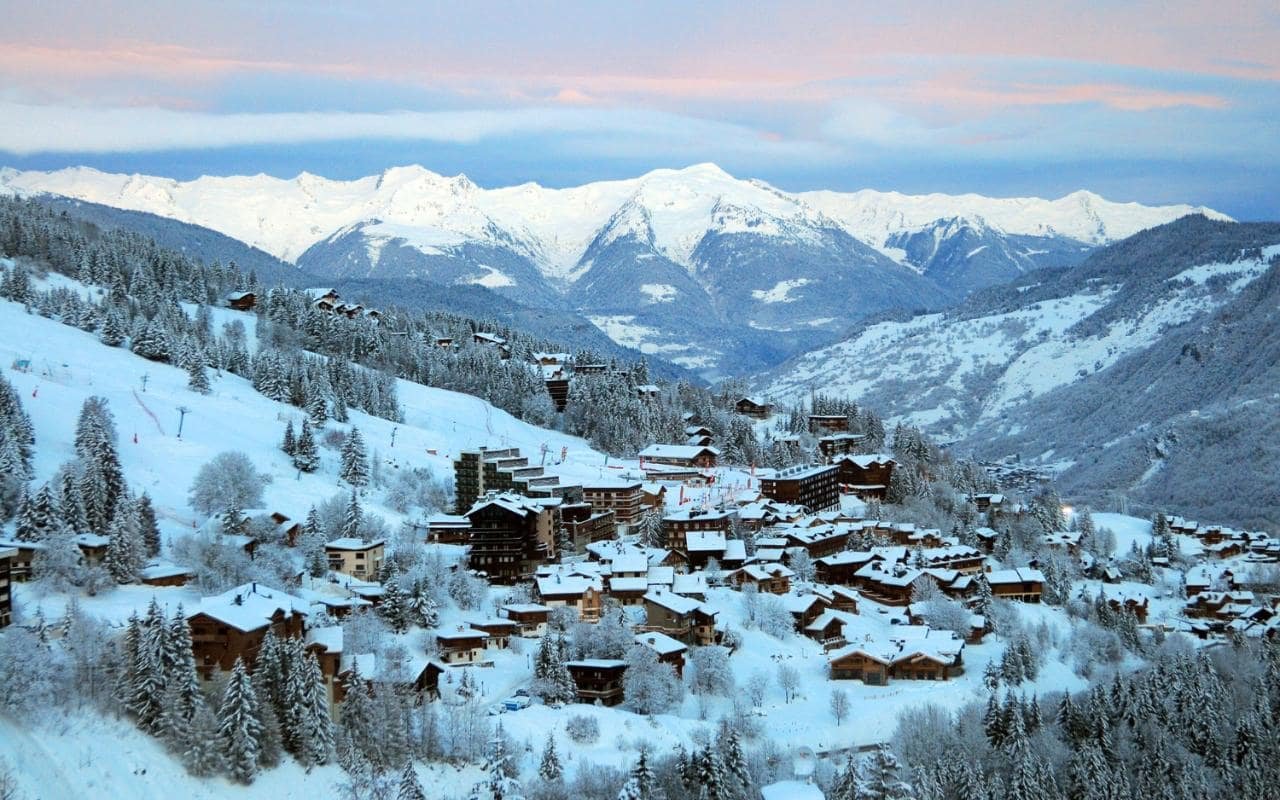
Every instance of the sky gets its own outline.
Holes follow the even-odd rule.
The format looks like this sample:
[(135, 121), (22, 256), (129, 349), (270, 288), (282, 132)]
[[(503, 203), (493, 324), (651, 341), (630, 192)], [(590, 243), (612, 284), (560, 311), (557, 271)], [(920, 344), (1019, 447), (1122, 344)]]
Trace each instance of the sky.
[(1084, 188), (1117, 200), (1206, 204), (1242, 219), (1280, 219), (1280, 5), (1273, 0), (1205, 2), (806, 2), (581, 0), (465, 3), (300, 0), (243, 2), (6, 2), (0, 47), (0, 165), (30, 170), (80, 165), (188, 179), (203, 174), (316, 174), (349, 179), (412, 162), (491, 187), (528, 181), (563, 186), (712, 160), (737, 176), (759, 178), (791, 191), (821, 188), (1053, 196)]

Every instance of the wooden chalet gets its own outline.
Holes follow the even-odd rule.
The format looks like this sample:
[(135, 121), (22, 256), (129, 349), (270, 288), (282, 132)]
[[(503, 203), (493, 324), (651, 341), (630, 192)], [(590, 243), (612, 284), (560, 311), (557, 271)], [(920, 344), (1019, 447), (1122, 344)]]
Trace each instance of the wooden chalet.
[(256, 305), (257, 301), (257, 297), (253, 292), (245, 291), (236, 291), (228, 294), (225, 299), (227, 307), (235, 310), (244, 311), (251, 311)]
[(662, 465), (667, 465), (701, 470), (715, 467), (720, 451), (716, 448), (710, 446), (659, 444), (652, 444), (642, 450), (638, 454), (642, 465), (647, 462)]
[(727, 538), (732, 529), (735, 511), (723, 509), (690, 508), (670, 512), (663, 517), (662, 526), (663, 546), (667, 549), (687, 553), (688, 534), (692, 532), (718, 532)]
[(487, 632), (459, 625), (454, 630), (436, 632), (435, 640), (441, 660), (447, 665), (464, 665), (482, 663), (485, 659), (485, 651), (489, 638)]
[(785, 595), (782, 603), (793, 618), (797, 632), (804, 633), (807, 627), (830, 607), (830, 602), (817, 594), (808, 594), (804, 595)]
[(847, 643), (843, 632), (848, 621), (843, 613), (832, 609), (825, 609), (813, 619), (806, 623), (801, 629), (803, 635), (823, 645), (825, 651), (829, 651), (844, 647)]
[(520, 627), (518, 623), (508, 618), (496, 617), (498, 618), (481, 618), (471, 619), (466, 622), (472, 629), (484, 632), (487, 636), (486, 646), (498, 649), (508, 649), (511, 638), (519, 635)]
[(1000, 599), (1009, 599), (1024, 602), (1036, 603), (1040, 602), (1043, 590), (1044, 576), (1039, 570), (1028, 568), (1018, 568), (991, 571), (985, 572), (985, 577), (991, 587), (993, 596)]
[[(81, 551), (86, 566), (93, 566), (102, 564), (105, 560), (110, 541), (109, 537), (90, 533), (75, 534), (75, 541)], [(237, 537), (223, 537), (231, 540)]]
[(836, 458), (835, 463), (839, 468), (839, 483), (847, 490), (866, 500), (884, 500), (896, 462), (891, 456), (884, 454), (859, 455), (847, 454)]
[(766, 419), (770, 416), (772, 408), (771, 405), (758, 398), (745, 396), (738, 399), (735, 404), (735, 409), (736, 413), (757, 419)]
[(279, 638), (304, 636), (306, 627), (305, 622), (310, 602), (275, 589), (250, 583), (232, 589), (219, 595), (202, 599), (200, 605), (187, 613), (197, 671), (204, 680), (211, 680), (215, 672), (229, 672), (238, 658), (252, 669), (264, 636), (270, 629)]
[(333, 700), (336, 705), (342, 703), (358, 669), (359, 675), (371, 692), (375, 694), (385, 687), (412, 698), (418, 703), (439, 698), (439, 678), (447, 666), (437, 661), (420, 657), (411, 657), (399, 662), (390, 662), (373, 653), (355, 654), (342, 653), (339, 660), (339, 671), (333, 683)]
[(753, 584), (759, 592), (782, 595), (790, 591), (791, 579), (795, 573), (789, 568), (781, 564), (750, 563), (730, 573), (727, 579), (729, 583), (740, 589), (747, 584)]
[(715, 631), (715, 612), (698, 600), (656, 586), (644, 596), (646, 616), (645, 623), (636, 629), (640, 632), (660, 632), (686, 643), (697, 645), (714, 644), (718, 638)]
[(514, 603), (501, 606), (500, 613), (517, 625), (520, 636), (530, 638), (539, 638), (545, 635), (552, 609), (545, 605), (530, 603)]
[(856, 586), (864, 597), (886, 605), (902, 607), (910, 604), (917, 587), (933, 579), (922, 570), (911, 568), (901, 563), (890, 564), (886, 561), (872, 560), (855, 574)]
[(660, 663), (668, 664), (673, 667), (678, 678), (682, 678), (685, 661), (685, 655), (688, 649), (686, 644), (672, 637), (657, 631), (636, 634), (634, 641), (638, 644), (646, 647), (654, 651)]
[(532, 575), (537, 567), (555, 557), (555, 541), (559, 526), (558, 503), (547, 503), (511, 493), (499, 494), (490, 493), (478, 501), (465, 515), (471, 524), (468, 559), (469, 568), (485, 573), (493, 583), (511, 584)]
[[(618, 530), (612, 510), (596, 510), (590, 503), (582, 503), (567, 503), (560, 506), (561, 525), (576, 553), (582, 553), (590, 543), (616, 539)], [(568, 554), (560, 553), (561, 558)]]
[(815, 560), (815, 575), (818, 582), (835, 586), (851, 586), (857, 583), (856, 575), (866, 564), (876, 559), (883, 559), (882, 555), (869, 551), (856, 551), (846, 550), (836, 553), (820, 557)]
[(624, 690), (623, 679), (627, 666), (627, 661), (612, 659), (588, 659), (566, 662), (565, 664), (576, 686), (578, 703), (614, 706), (621, 704), (624, 699)]
[(823, 463), (832, 464), (842, 455), (851, 454), (865, 439), (865, 435), (850, 433), (841, 433), (819, 437), (817, 444), (819, 454)]
[(194, 570), (176, 565), (163, 562), (154, 561), (147, 564), (140, 572), (140, 582), (145, 585), (161, 587), (166, 586), (184, 586), (195, 577)]
[(932, 630), (924, 626), (902, 626), (886, 639), (873, 638), (849, 644), (830, 653), (828, 659), (831, 678), (838, 680), (860, 680), (869, 685), (886, 685), (891, 679), (946, 680), (963, 673), (962, 656), (964, 642), (951, 631)]
[(447, 544), (465, 544), (469, 541), (471, 529), (471, 522), (465, 515), (437, 514), (427, 519), (427, 539), (428, 543)]
[(820, 435), (848, 432), (849, 426), (849, 418), (845, 415), (832, 415), (810, 414), (808, 418), (808, 425), (810, 433)]

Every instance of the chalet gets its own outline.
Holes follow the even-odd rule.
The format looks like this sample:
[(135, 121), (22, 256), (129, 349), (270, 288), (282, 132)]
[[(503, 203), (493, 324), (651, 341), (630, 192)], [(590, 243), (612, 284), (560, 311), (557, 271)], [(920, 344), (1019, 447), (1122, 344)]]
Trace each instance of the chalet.
[(471, 529), (470, 521), (466, 516), (446, 514), (436, 514), (427, 519), (427, 541), (431, 543), (444, 544), (465, 544), (469, 541)]
[(369, 600), (353, 595), (343, 597), (325, 596), (317, 598), (316, 603), (322, 606), (329, 615), (335, 619), (343, 619), (355, 610), (372, 608), (374, 604)]
[(18, 553), (16, 548), (0, 548), (0, 628), (9, 626), (12, 621), (11, 571), (13, 562), (17, 557)]
[(314, 288), (306, 290), (311, 299), (312, 307), (325, 312), (334, 312), (338, 308), (340, 296), (336, 291), (330, 288)]
[(1185, 589), (1186, 597), (1191, 598), (1198, 594), (1215, 589), (1231, 590), (1237, 588), (1237, 582), (1233, 573), (1229, 568), (1219, 567), (1215, 565), (1201, 564), (1188, 569), (1185, 576)]
[(188, 568), (158, 561), (151, 561), (140, 572), (140, 582), (145, 585), (154, 586), (184, 586), (195, 577), (194, 571)]
[(645, 594), (649, 591), (648, 577), (628, 577), (613, 576), (608, 579), (608, 592), (609, 596), (624, 606), (642, 605)]
[(870, 499), (883, 500), (886, 494), (896, 462), (891, 456), (883, 454), (855, 455), (847, 454), (836, 459), (834, 463), (839, 466), (839, 481), (841, 485), (864, 500)]
[(847, 546), (849, 539), (849, 531), (842, 526), (824, 524), (806, 528), (787, 528), (782, 530), (788, 548), (803, 548), (811, 558), (819, 558), (839, 553)]
[(415, 655), (395, 662), (374, 653), (356, 654), (343, 653), (339, 659), (339, 672), (333, 684), (335, 705), (345, 700), (347, 688), (357, 673), (375, 695), (381, 687), (389, 687), (401, 696), (413, 698), (417, 703), (439, 697), (439, 677), (447, 667), (441, 662)]
[(383, 564), (385, 549), (385, 540), (366, 541), (352, 537), (346, 537), (327, 542), (325, 548), (329, 569), (362, 580), (373, 580), (377, 578)]
[(783, 595), (783, 605), (792, 616), (795, 622), (796, 631), (803, 633), (809, 625), (829, 608), (829, 601), (815, 594), (797, 595)]
[(733, 528), (734, 510), (719, 509), (711, 510), (700, 508), (691, 508), (669, 512), (663, 517), (661, 526), (663, 539), (663, 545), (666, 549), (687, 553), (688, 533), (693, 532), (718, 532), (727, 538)]
[(805, 636), (824, 645), (824, 651), (830, 651), (843, 647), (847, 644), (844, 634), (847, 618), (845, 614), (837, 610), (831, 609), (825, 609), (813, 619), (806, 623), (801, 630)]
[(613, 511), (615, 524), (626, 529), (638, 523), (643, 509), (643, 484), (639, 481), (600, 478), (583, 482), (582, 488), (584, 501), (590, 504), (593, 509), (600, 512)]
[(986, 571), (985, 577), (991, 587), (993, 596), (1002, 599), (1009, 599), (1034, 603), (1040, 602), (1045, 578), (1043, 573), (1036, 569), (1025, 568)]
[(781, 564), (770, 564), (750, 563), (731, 573), (728, 577), (729, 582), (740, 589), (746, 584), (753, 584), (758, 591), (774, 594), (785, 594), (790, 591), (790, 581), (795, 573), (789, 568)]
[(912, 601), (914, 593), (924, 582), (933, 580), (924, 571), (907, 567), (901, 563), (889, 564), (885, 561), (873, 560), (860, 569), (855, 575), (855, 584), (863, 596), (886, 605), (895, 606), (906, 606)]
[(832, 415), (810, 414), (808, 418), (808, 424), (809, 432), (815, 434), (830, 434), (848, 432), (849, 422), (847, 415)]
[(554, 574), (538, 576), (535, 580), (535, 591), (543, 605), (550, 607), (568, 606), (574, 608), (581, 619), (588, 621), (598, 621), (602, 607), (602, 580), (598, 577), (589, 577), (557, 572)]
[(308, 629), (303, 637), (305, 651), (316, 657), (321, 672), (329, 688), (331, 705), (339, 703), (345, 694), (343, 687), (337, 679), (342, 671), (342, 660), (344, 644), (343, 628), (339, 624)]
[(1108, 604), (1113, 612), (1119, 613), (1125, 611), (1132, 613), (1135, 617), (1139, 625), (1145, 625), (1147, 621), (1149, 608), (1149, 598), (1142, 592), (1119, 589), (1104, 590), (1101, 596)]
[(706, 469), (715, 467), (720, 451), (714, 447), (706, 446), (686, 445), (652, 444), (638, 453), (642, 465), (646, 462), (657, 464), (688, 468)]
[(818, 451), (823, 463), (832, 464), (841, 456), (850, 454), (866, 439), (863, 434), (841, 433), (818, 438)]
[(191, 630), (192, 646), (197, 669), (202, 679), (209, 680), (215, 671), (229, 672), (238, 658), (252, 668), (263, 639), (269, 629), (279, 638), (304, 636), (305, 620), (310, 605), (306, 600), (251, 582), (215, 596), (203, 598), (198, 606), (187, 613), (187, 620)]
[(624, 699), (623, 679), (627, 665), (627, 661), (611, 659), (588, 659), (566, 662), (565, 664), (577, 688), (577, 698), (580, 703), (613, 706), (621, 704)]
[(735, 404), (735, 411), (739, 414), (758, 419), (764, 419), (768, 418), (771, 412), (771, 406), (758, 398), (744, 396), (738, 399)]
[(498, 617), (499, 618), (480, 618), (468, 620), (467, 623), (472, 629), (484, 632), (487, 636), (486, 646), (498, 649), (505, 649), (509, 647), (510, 639), (519, 634), (519, 625), (511, 619)]
[(718, 562), (723, 559), (727, 548), (726, 534), (722, 531), (714, 530), (710, 531), (688, 531), (685, 535), (685, 551), (689, 566), (694, 569), (704, 568), (713, 558)]
[[(641, 483), (641, 497), (642, 515), (645, 510), (656, 511), (660, 511), (665, 507), (666, 491), (666, 486), (660, 483)], [(587, 491), (584, 485), (584, 494)]]
[(110, 541), (109, 537), (90, 533), (84, 533), (73, 536), (84, 558), (85, 565), (92, 566), (102, 564), (105, 559)]
[(830, 601), (832, 609), (856, 615), (858, 612), (858, 604), (861, 597), (857, 591), (841, 586), (830, 586), (829, 591), (831, 596)]
[(928, 548), (917, 551), (916, 559), (919, 565), (924, 568), (944, 569), (955, 570), (959, 572), (969, 573), (982, 571), (986, 556), (980, 551), (974, 548), (962, 545)]
[(544, 605), (531, 603), (514, 603), (501, 606), (500, 613), (517, 625), (520, 636), (530, 638), (540, 638), (545, 634), (552, 608)]
[(979, 512), (984, 513), (997, 512), (1001, 510), (1005, 502), (1005, 498), (1003, 494), (989, 493), (978, 493), (969, 496), (969, 500)]
[(650, 481), (679, 482), (691, 485), (704, 485), (713, 477), (706, 469), (695, 466), (680, 466), (649, 461), (641, 463), (641, 470), (646, 480)]
[(831, 585), (850, 586), (856, 584), (856, 573), (874, 559), (884, 557), (870, 551), (844, 551), (816, 559), (815, 564), (816, 578), (818, 582)]
[(472, 528), (469, 541), (468, 565), (471, 569), (483, 572), (495, 583), (511, 584), (534, 573), (537, 566), (555, 558), (555, 540), (559, 527), (558, 502), (545, 502), (510, 493), (501, 494), (491, 493), (478, 501), (466, 514)]
[(832, 465), (812, 465), (791, 467), (760, 478), (761, 493), (771, 500), (803, 506), (812, 512), (839, 508), (839, 467)]
[(256, 306), (257, 298), (253, 292), (245, 291), (236, 291), (228, 294), (225, 299), (227, 307), (235, 310), (244, 311), (250, 311)]
[(720, 558), (720, 566), (724, 569), (730, 570), (737, 569), (744, 565), (747, 559), (746, 544), (742, 539), (731, 539), (726, 541), (724, 553)]
[(449, 665), (461, 665), (481, 663), (484, 659), (484, 653), (489, 637), (485, 631), (459, 625), (454, 630), (437, 632), (435, 638), (436, 644), (442, 661)]
[(657, 654), (659, 662), (671, 665), (674, 669), (678, 678), (682, 678), (685, 661), (685, 654), (688, 649), (687, 645), (680, 641), (658, 631), (652, 631), (638, 634), (634, 638), (635, 643), (646, 647), (652, 650)]
[(31, 579), (33, 563), (38, 552), (46, 548), (43, 543), (31, 542), (12, 539), (0, 539), (0, 550), (12, 551), (11, 555), (7, 557), (9, 573), (9, 580), (15, 583), (22, 583)]
[(657, 398), (660, 394), (661, 390), (659, 386), (652, 384), (643, 384), (635, 387), (639, 399), (644, 400), (652, 400)]
[(685, 443), (690, 446), (706, 447), (711, 445), (714, 439), (712, 431), (704, 426), (694, 425), (685, 427)]
[(687, 643), (702, 645), (714, 644), (717, 637), (714, 629), (716, 612), (695, 599), (677, 594), (659, 587), (653, 589), (644, 596), (646, 615), (645, 623), (636, 629), (643, 633), (658, 631)]
[(964, 644), (953, 632), (932, 630), (924, 626), (900, 626), (890, 637), (882, 639), (871, 637), (864, 641), (851, 643), (830, 653), (827, 659), (832, 679), (843, 680), (860, 680), (869, 685), (885, 685), (892, 679), (947, 680), (963, 671), (961, 658)]
[(1082, 534), (1080, 531), (1056, 531), (1043, 534), (1042, 540), (1048, 549), (1064, 552), (1074, 556), (1079, 554)]
[(1254, 605), (1256, 601), (1253, 593), (1248, 591), (1229, 591), (1225, 592), (1209, 591), (1199, 593), (1187, 601), (1184, 607), (1184, 614), (1190, 618), (1207, 618), (1225, 621), (1236, 618), (1239, 612)]

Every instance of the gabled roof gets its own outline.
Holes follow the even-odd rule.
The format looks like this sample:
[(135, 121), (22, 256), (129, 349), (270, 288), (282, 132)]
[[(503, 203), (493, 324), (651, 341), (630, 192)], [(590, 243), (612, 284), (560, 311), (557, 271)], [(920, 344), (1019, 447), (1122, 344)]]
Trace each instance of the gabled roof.
[(657, 631), (637, 634), (634, 638), (635, 642), (650, 648), (660, 655), (668, 655), (687, 651), (688, 646), (674, 638)]
[(650, 602), (665, 608), (677, 614), (684, 615), (690, 614), (701, 605), (700, 601), (667, 591), (656, 589), (648, 592), (644, 595), (645, 602)]
[(385, 540), (380, 539), (369, 541), (365, 541), (359, 538), (349, 537), (332, 540), (326, 543), (326, 549), (349, 551), (363, 551), (385, 546)]
[(277, 612), (283, 612), (286, 616), (294, 613), (307, 614), (311, 604), (303, 599), (257, 583), (250, 583), (236, 587), (218, 595), (202, 598), (201, 603), (187, 613), (188, 619), (200, 615), (208, 616), (244, 632), (257, 630), (270, 624)]
[(707, 452), (714, 456), (718, 456), (720, 452), (717, 448), (709, 446), (657, 444), (652, 444), (639, 452), (639, 458), (671, 458), (691, 460)]

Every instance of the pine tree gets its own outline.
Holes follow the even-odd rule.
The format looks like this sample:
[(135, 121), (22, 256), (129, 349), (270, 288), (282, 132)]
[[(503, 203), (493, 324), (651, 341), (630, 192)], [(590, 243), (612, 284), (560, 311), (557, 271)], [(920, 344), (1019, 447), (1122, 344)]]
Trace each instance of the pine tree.
[(316, 427), (322, 428), (329, 418), (326, 399), (322, 386), (316, 382), (309, 382), (306, 388), (307, 396), (305, 406), (307, 417)]
[(738, 796), (747, 796), (751, 785), (751, 778), (739, 731), (736, 727), (731, 727), (724, 738), (725, 743), (724, 767), (727, 776), (733, 781), (737, 783)]
[(190, 724), (190, 729), (187, 736), (187, 745), (182, 755), (183, 765), (191, 775), (198, 777), (207, 777), (218, 773), (225, 769), (226, 765), (222, 750), (218, 722), (212, 710), (202, 703)]
[(863, 764), (859, 774), (858, 789), (856, 796), (859, 800), (907, 800), (910, 796), (910, 787), (898, 778), (898, 761), (886, 745), (880, 745)]
[(209, 394), (211, 390), (211, 385), (203, 352), (197, 348), (188, 361), (187, 370), (189, 376), (188, 388), (200, 394)]
[(298, 755), (302, 763), (309, 765), (327, 763), (331, 757), (334, 746), (334, 731), (329, 711), (328, 690), (318, 661), (314, 653), (306, 653), (301, 664), (290, 672), (290, 706), (295, 709), (299, 725), (295, 732), (295, 739), (298, 745)]
[(78, 474), (72, 463), (63, 466), (60, 473), (60, 484), (58, 502), (65, 528), (72, 534), (87, 532), (89, 527), (80, 493)]
[(169, 623), (167, 629), (167, 650), (172, 660), (165, 678), (165, 699), (158, 722), (158, 735), (163, 739), (177, 752), (184, 752), (192, 743), (189, 737), (195, 718), (205, 709), (206, 703), (201, 689), (192, 647), (189, 625), (180, 605), (177, 612)]
[(353, 488), (340, 533), (340, 538), (362, 539), (362, 524), (363, 514), (356, 490)]
[(538, 773), (543, 780), (549, 782), (559, 782), (563, 776), (563, 768), (555, 747), (554, 735), (549, 733), (541, 758)]
[(145, 492), (138, 498), (136, 506), (138, 525), (143, 545), (143, 552), (146, 558), (154, 558), (160, 554), (161, 546), (161, 538), (156, 513), (149, 495)]
[(118, 504), (109, 529), (107, 550), (104, 560), (104, 565), (108, 572), (117, 583), (132, 583), (137, 581), (143, 564), (143, 544), (139, 529), (135, 502), (125, 498)]
[(696, 785), (700, 786), (700, 800), (725, 800), (729, 797), (723, 765), (715, 749), (709, 746), (699, 754), (695, 755), (695, 765)]
[(341, 461), (340, 478), (356, 488), (365, 486), (369, 479), (369, 469), (368, 458), (363, 439), (357, 427), (353, 427), (341, 451)]
[(358, 663), (353, 661), (352, 668), (345, 682), (347, 691), (341, 707), (341, 715), (340, 722), (344, 735), (358, 752), (371, 761), (375, 761), (377, 732), (380, 723), (377, 717), (367, 681), (360, 673)]
[(132, 672), (132, 677), (127, 700), (127, 706), (137, 719), (140, 728), (151, 733), (156, 733), (160, 716), (163, 708), (164, 691), (176, 657), (171, 645), (168, 623), (154, 597), (145, 615), (139, 623)]
[(294, 428), (292, 418), (287, 422), (281, 447), (282, 451), (291, 457), (295, 455), (297, 451), (297, 446)]
[(15, 535), (18, 540), (30, 542), (42, 542), (65, 532), (61, 513), (56, 503), (51, 485), (46, 482), (32, 498), (24, 497), (20, 507)]
[(157, 361), (168, 361), (171, 353), (169, 336), (158, 317), (147, 323), (137, 337), (133, 340), (131, 348), (133, 352), (147, 359)]
[(219, 720), (218, 735), (222, 754), (233, 777), (240, 782), (247, 784), (252, 782), (259, 768), (260, 744), (262, 733), (258, 701), (249, 676), (241, 659), (237, 658), (225, 689), (218, 715)]
[(383, 584), (385, 588), (383, 598), (377, 610), (379, 614), (387, 623), (394, 633), (403, 633), (409, 627), (409, 610), (407, 600), (398, 580), (394, 576)]
[(293, 454), (293, 466), (303, 472), (310, 473), (316, 471), (319, 465), (319, 455), (309, 421), (304, 419), (298, 439)]
[(114, 307), (108, 307), (105, 313), (99, 337), (102, 343), (110, 347), (118, 347), (124, 343), (126, 336), (126, 329), (120, 312)]
[(418, 780), (412, 761), (407, 761), (402, 771), (401, 779), (395, 800), (426, 800), (426, 796)]

